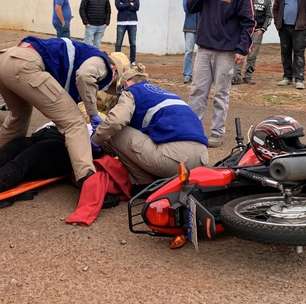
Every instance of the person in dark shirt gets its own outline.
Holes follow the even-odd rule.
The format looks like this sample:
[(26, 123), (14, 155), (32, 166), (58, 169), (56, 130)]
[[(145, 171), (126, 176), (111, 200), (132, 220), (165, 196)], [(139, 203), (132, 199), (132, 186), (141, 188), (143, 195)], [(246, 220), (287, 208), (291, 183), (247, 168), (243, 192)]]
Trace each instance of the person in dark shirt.
[(117, 34), (115, 48), (115, 52), (121, 52), (122, 45), (124, 37), (126, 32), (128, 32), (128, 35), (130, 47), (130, 61), (132, 65), (136, 63), (136, 41), (137, 27), (138, 21), (137, 12), (139, 9), (139, 0), (115, 0), (115, 4), (118, 11), (117, 20)]
[(111, 8), (109, 0), (82, 0), (80, 6), (79, 12), (83, 23), (85, 26), (85, 33), (84, 42), (95, 47), (99, 48), (106, 28), (110, 23), (111, 12)]
[(252, 2), (249, 0), (188, 0), (187, 7), (190, 13), (200, 12), (200, 18), (197, 33), (197, 45), (199, 46), (195, 61), (191, 88), (190, 101), (190, 105), (199, 118), (202, 119), (207, 110), (208, 98), (211, 86), (214, 82), (213, 115), (211, 130), (211, 134), (208, 140), (208, 147), (217, 147), (223, 144), (223, 140), (225, 132), (225, 122), (229, 106), (229, 96), (235, 63), (239, 64), (243, 63), (252, 43), (251, 35), (253, 31), (255, 23)]
[(244, 83), (249, 84), (256, 84), (252, 79), (253, 74), (255, 70), (255, 65), (256, 61), (262, 42), (263, 36), (266, 31), (271, 23), (272, 17), (272, 0), (253, 0), (254, 9), (255, 13), (255, 18), (256, 24), (254, 32), (252, 35), (252, 39), (253, 43), (250, 52), (247, 57), (245, 68), (243, 75), (242, 74), (242, 64), (236, 64), (234, 74), (232, 81), (233, 85)]
[(284, 73), (282, 80), (278, 82), (278, 86), (286, 86), (292, 83), (295, 78), (295, 85), (296, 89), (305, 89), (304, 80), (305, 59), (306, 33), (306, 0), (275, 0), (273, 6), (273, 13), (275, 25), (279, 33), (281, 49), (281, 55)]

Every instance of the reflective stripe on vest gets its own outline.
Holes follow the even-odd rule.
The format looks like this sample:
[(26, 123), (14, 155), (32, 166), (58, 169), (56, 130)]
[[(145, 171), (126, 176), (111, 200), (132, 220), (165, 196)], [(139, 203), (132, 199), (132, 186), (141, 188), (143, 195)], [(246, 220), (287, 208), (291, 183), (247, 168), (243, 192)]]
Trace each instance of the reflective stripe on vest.
[(169, 106), (176, 105), (189, 106), (187, 103), (181, 100), (177, 99), (167, 99), (162, 102), (148, 109), (143, 119), (142, 125), (142, 129), (143, 128), (147, 127), (150, 123), (154, 115), (161, 109)]
[(69, 67), (67, 75), (67, 77), (65, 85), (65, 89), (68, 93), (69, 92), (71, 77), (74, 65), (75, 55), (75, 48), (71, 40), (67, 38), (60, 38), (65, 41), (67, 49), (67, 51), (69, 62)]

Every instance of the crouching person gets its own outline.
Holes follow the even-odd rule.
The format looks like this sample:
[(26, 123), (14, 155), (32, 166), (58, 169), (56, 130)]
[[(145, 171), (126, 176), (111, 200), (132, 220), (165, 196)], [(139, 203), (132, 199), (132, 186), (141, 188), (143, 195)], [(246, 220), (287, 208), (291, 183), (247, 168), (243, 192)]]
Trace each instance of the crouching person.
[(0, 93), (3, 97), (8, 107), (9, 112), (0, 128), (0, 148), (15, 138), (26, 136), (29, 125), (33, 106), (55, 123), (58, 129), (65, 137), (65, 141), (77, 183), (81, 185), (84, 180), (95, 172), (87, 128), (84, 120), (76, 104), (82, 99), (85, 105), (86, 111), (90, 118), (90, 123), (94, 129), (101, 121), (97, 111), (96, 98), (98, 90), (116, 91), (117, 82), (123, 71), (129, 67), (129, 61), (123, 53), (113, 53), (109, 55), (95, 48), (82, 43), (65, 38), (60, 39), (56, 38), (44, 39), (30, 36), (23, 39), (19, 45), (6, 50), (0, 50)]
[(150, 183), (157, 178), (174, 176), (177, 172), (178, 163), (184, 162), (189, 169), (207, 164), (208, 160), (207, 145), (207, 139), (202, 124), (196, 115), (191, 109), (180, 97), (173, 93), (165, 90), (148, 82), (143, 66), (139, 65), (123, 73), (121, 80), (123, 90), (117, 104), (111, 109), (106, 118), (98, 127), (92, 138), (93, 144), (105, 146), (109, 146), (119, 157), (128, 170), (133, 184), (141, 185)]

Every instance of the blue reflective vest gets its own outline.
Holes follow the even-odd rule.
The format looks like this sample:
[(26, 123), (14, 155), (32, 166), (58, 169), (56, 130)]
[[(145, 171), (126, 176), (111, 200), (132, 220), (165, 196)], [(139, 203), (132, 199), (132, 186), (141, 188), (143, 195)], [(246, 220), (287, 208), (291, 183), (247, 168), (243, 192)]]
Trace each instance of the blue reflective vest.
[[(28, 36), (21, 41), (30, 43), (35, 50), (39, 53), (45, 66), (45, 71), (49, 72), (66, 90), (77, 103), (81, 100), (76, 85), (76, 72), (84, 61), (91, 57), (96, 56), (101, 58), (104, 60), (108, 72), (105, 78), (97, 83), (100, 90), (109, 85), (112, 80), (112, 71), (108, 55), (104, 52), (102, 52), (96, 48), (83, 43), (65, 38), (65, 39), (58, 38), (42, 39), (30, 36)], [(71, 51), (74, 53), (71, 55)]]
[(202, 124), (195, 113), (191, 110), (190, 106), (182, 100), (178, 95), (160, 88), (146, 81), (131, 85), (127, 90), (132, 93), (135, 103), (135, 110), (130, 125), (146, 134), (157, 144), (178, 141), (195, 141), (207, 145), (207, 137), (205, 136)]

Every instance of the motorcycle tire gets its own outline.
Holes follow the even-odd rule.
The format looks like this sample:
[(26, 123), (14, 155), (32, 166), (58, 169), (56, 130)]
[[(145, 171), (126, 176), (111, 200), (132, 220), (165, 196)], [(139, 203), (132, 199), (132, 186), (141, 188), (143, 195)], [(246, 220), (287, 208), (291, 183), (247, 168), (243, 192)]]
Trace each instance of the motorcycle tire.
[(267, 212), (272, 206), (284, 201), (284, 198), (278, 193), (276, 194), (265, 194), (251, 195), (235, 199), (225, 204), (221, 210), (221, 221), (225, 229), (229, 231), (239, 238), (265, 243), (299, 246), (306, 245), (306, 219), (304, 205), (306, 206), (306, 196), (298, 196), (293, 198), (297, 202), (303, 205), (303, 212), (301, 218), (289, 219), (280, 219), (275, 217), (271, 217)]

